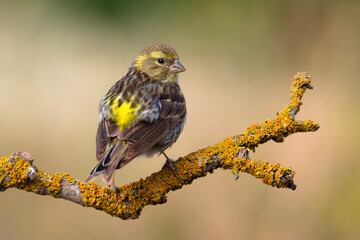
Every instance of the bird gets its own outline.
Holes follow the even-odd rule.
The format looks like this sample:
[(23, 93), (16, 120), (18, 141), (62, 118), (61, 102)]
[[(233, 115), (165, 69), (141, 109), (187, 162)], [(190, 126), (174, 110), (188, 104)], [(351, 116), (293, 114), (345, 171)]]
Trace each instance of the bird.
[(96, 137), (96, 158), (98, 162), (84, 183), (90, 182), (100, 174), (104, 182), (118, 194), (120, 190), (116, 187), (114, 178), (116, 170), (121, 168), (137, 157), (142, 156), (150, 157), (155, 154), (164, 155), (166, 159), (164, 166), (169, 168), (176, 174), (175, 170), (172, 164), (174, 160), (168, 157), (165, 153), (177, 140), (184, 127), (186, 116), (186, 105), (185, 98), (178, 81), (178, 75), (186, 70), (180, 61), (175, 49), (166, 44), (158, 43), (146, 48), (139, 53), (125, 75), (111, 87), (107, 93), (101, 100), (99, 106), (99, 122)]

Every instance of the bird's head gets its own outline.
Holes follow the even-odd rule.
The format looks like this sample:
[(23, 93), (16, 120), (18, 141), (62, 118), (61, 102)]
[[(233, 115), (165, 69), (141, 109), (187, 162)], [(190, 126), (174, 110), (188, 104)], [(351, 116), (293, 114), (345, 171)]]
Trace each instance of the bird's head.
[(137, 56), (133, 65), (141, 71), (147, 74), (157, 80), (162, 81), (166, 80), (175, 81), (177, 73), (185, 71), (184, 66), (180, 63), (178, 55), (175, 50), (171, 47), (167, 45), (163, 44), (156, 44), (147, 48), (140, 52), (138, 56)]

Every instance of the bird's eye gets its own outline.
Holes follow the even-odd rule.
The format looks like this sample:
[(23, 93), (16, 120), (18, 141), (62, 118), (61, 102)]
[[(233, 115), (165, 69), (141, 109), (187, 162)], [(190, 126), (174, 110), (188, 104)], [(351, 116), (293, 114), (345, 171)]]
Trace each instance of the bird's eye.
[(158, 61), (159, 64), (163, 64), (164, 63), (164, 59), (163, 58), (159, 58)]

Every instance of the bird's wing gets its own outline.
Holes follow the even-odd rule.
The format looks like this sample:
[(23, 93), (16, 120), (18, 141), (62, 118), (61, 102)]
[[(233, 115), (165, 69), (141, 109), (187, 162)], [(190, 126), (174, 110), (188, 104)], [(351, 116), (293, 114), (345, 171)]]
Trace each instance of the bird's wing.
[(179, 101), (161, 100), (161, 105), (160, 118), (164, 118), (177, 119), (177, 118), (184, 119), (186, 115), (186, 107), (185, 100)]
[[(133, 158), (147, 150), (150, 146), (144, 146), (144, 142), (150, 142), (156, 140), (155, 136), (162, 137), (157, 134), (165, 130), (159, 130), (168, 128), (167, 121), (159, 122), (151, 127), (147, 125), (152, 124), (158, 120), (161, 109), (161, 102), (159, 98), (154, 98), (152, 94), (154, 91), (147, 91), (137, 95), (135, 93), (130, 101), (120, 101), (116, 100), (111, 104), (106, 104), (107, 99), (103, 99), (100, 103), (100, 121), (98, 127), (96, 139), (96, 157), (98, 161), (106, 161), (101, 165), (107, 166), (112, 164), (117, 158), (122, 151), (119, 147), (115, 148), (119, 139), (126, 141), (139, 142), (139, 144), (133, 147), (130, 155)], [(133, 102), (138, 103), (136, 106), (132, 106)], [(135, 154), (138, 149), (139, 154)], [(116, 108), (112, 107), (116, 104)], [(139, 99), (141, 95), (142, 99)], [(140, 132), (140, 136), (137, 132)], [(111, 157), (109, 158), (110, 153)]]
[(117, 136), (119, 129), (117, 125), (114, 121), (107, 119), (103, 119), (103, 120), (99, 122), (96, 139), (96, 157), (98, 161), (104, 160), (105, 155), (108, 153), (109, 149), (110, 151), (109, 146), (113, 138)]
[[(96, 139), (96, 157), (99, 162), (94, 168), (91, 172), (89, 176), (84, 182), (89, 182), (101, 173), (107, 175), (105, 181), (109, 182), (111, 177), (111, 173), (115, 170), (118, 163), (121, 159), (121, 155), (125, 154), (127, 146), (117, 139), (118, 131), (118, 127), (116, 123), (108, 119), (103, 118), (99, 123)], [(113, 170), (110, 169), (113, 168)]]
[(118, 169), (125, 165), (133, 159), (149, 150), (157, 143), (162, 139), (179, 123), (184, 120), (186, 112), (185, 102), (174, 102), (163, 100), (161, 103), (161, 109), (158, 118), (152, 123), (143, 121), (135, 126), (119, 131), (118, 138), (127, 142), (128, 147), (125, 155), (123, 159), (119, 162)]

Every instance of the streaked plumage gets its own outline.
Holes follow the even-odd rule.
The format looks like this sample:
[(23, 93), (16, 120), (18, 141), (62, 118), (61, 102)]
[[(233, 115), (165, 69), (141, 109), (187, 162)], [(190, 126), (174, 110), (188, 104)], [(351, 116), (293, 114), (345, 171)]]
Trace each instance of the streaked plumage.
[(140, 52), (124, 77), (114, 84), (100, 102), (99, 111), (100, 116), (96, 139), (96, 157), (99, 162), (92, 171), (85, 182), (88, 182), (100, 174), (107, 185), (113, 187), (117, 191), (114, 180), (115, 170), (124, 166), (139, 155), (151, 156), (156, 153), (164, 153), (167, 165), (171, 166), (171, 160), (165, 155), (164, 151), (171, 146), (178, 138), (184, 126), (186, 115), (186, 108), (185, 99), (178, 83), (178, 73), (186, 70), (180, 63), (178, 55), (174, 49), (164, 44), (155, 44)]

